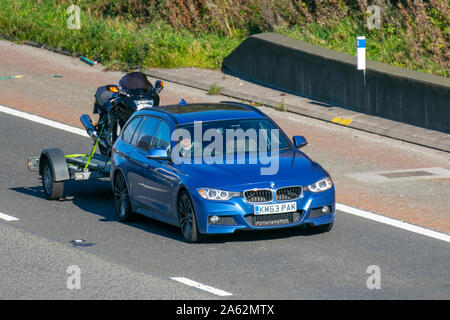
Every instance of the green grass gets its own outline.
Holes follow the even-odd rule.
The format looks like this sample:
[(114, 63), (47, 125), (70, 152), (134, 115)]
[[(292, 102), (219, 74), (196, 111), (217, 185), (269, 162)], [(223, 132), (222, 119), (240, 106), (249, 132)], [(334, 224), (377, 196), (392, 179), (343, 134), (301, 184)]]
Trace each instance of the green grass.
[[(435, 8), (428, 11), (429, 18), (436, 31), (445, 35), (436, 45), (428, 35), (434, 33), (425, 28), (420, 29), (413, 18), (403, 19), (398, 9), (392, 7), (388, 13), (390, 21), (384, 23), (381, 30), (367, 30), (363, 13), (354, 9), (339, 17), (334, 17), (330, 7), (326, 23), (319, 19), (293, 18), (292, 13), (284, 12), (289, 6), (284, 5), (289, 0), (272, 0), (274, 5), (286, 19), (290, 16), (292, 21), (272, 27), (264, 27), (262, 9), (245, 1), (223, 2), (227, 7), (223, 14), (229, 22), (231, 32), (221, 31), (219, 27), (222, 16), (212, 17), (205, 8), (205, 13), (198, 18), (197, 26), (180, 25), (183, 18), (189, 15), (188, 11), (175, 15), (176, 27), (170, 19), (159, 12), (175, 10), (177, 4), (185, 1), (169, 2), (170, 9), (163, 0), (156, 0), (150, 3), (152, 7), (148, 9), (152, 16), (145, 16), (145, 6), (138, 6), (137, 3), (148, 3), (142, 0), (77, 0), (0, 0), (0, 33), (9, 36), (16, 41), (32, 40), (58, 48), (62, 48), (101, 62), (108, 68), (113, 69), (129, 70), (137, 67), (148, 68), (198, 67), (203, 68), (220, 68), (224, 57), (230, 53), (245, 39), (245, 35), (263, 31), (274, 31), (285, 36), (353, 55), (356, 53), (355, 38), (360, 35), (366, 36), (367, 58), (397, 66), (444, 76), (448, 78), (450, 70), (448, 59), (448, 18)], [(68, 5), (74, 3), (81, 7), (81, 30), (71, 30), (66, 27)], [(236, 12), (237, 8), (248, 15), (239, 26)], [(257, 26), (246, 25), (247, 21), (261, 21)], [(408, 31), (410, 26), (409, 32), (418, 32), (413, 38), (415, 42), (407, 42), (412, 38)], [(424, 38), (422, 42), (415, 41), (419, 38)]]
[(212, 84), (209, 89), (207, 94), (210, 95), (220, 95), (221, 90), (222, 89), (215, 84)]
[(149, 23), (142, 27), (133, 22), (118, 18), (104, 18), (100, 19), (90, 14), (81, 7), (81, 30), (72, 30), (67, 28), (66, 21), (69, 16), (66, 12), (68, 5), (58, 5), (49, 0), (43, 0), (40, 4), (26, 0), (0, 0), (0, 33), (8, 35), (17, 41), (32, 40), (59, 48), (63, 48), (101, 62), (108, 67), (114, 69), (129, 69), (138, 66), (151, 68), (156, 67), (166, 68), (185, 67), (217, 68), (221, 66), (223, 58), (231, 52), (243, 39), (214, 34), (197, 35), (185, 29), (176, 29), (160, 21)]
[(356, 55), (356, 36), (366, 36), (366, 55), (367, 59), (393, 65), (399, 67), (415, 70), (448, 77), (450, 73), (449, 69), (441, 66), (436, 63), (431, 56), (423, 56), (419, 59), (412, 57), (410, 51), (408, 44), (405, 40), (408, 36), (405, 30), (401, 28), (391, 26), (382, 28), (381, 30), (369, 30), (362, 24), (355, 24), (355, 18), (347, 17), (329, 26), (313, 23), (300, 27), (301, 26), (282, 28), (278, 28), (276, 32), (290, 38), (303, 41), (337, 51), (347, 53), (352, 55)]
[(282, 99), (276, 107), (277, 110), (278, 108), (278, 110), (283, 112), (287, 111), (287, 108), (283, 97)]

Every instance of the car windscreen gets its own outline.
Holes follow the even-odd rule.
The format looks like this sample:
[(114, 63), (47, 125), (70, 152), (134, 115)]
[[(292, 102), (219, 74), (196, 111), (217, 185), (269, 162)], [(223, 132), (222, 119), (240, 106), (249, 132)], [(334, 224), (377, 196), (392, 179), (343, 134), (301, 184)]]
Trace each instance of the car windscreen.
[[(196, 156), (202, 154), (207, 154), (213, 156), (232, 153), (236, 154), (254, 152), (265, 152), (269, 153), (272, 151), (290, 149), (291, 145), (285, 133), (277, 127), (268, 119), (236, 119), (232, 120), (227, 120), (200, 122), (193, 124), (182, 125), (178, 126), (172, 138), (178, 144), (182, 154), (190, 151), (192, 156)], [(198, 149), (202, 150), (202, 153), (195, 153)]]

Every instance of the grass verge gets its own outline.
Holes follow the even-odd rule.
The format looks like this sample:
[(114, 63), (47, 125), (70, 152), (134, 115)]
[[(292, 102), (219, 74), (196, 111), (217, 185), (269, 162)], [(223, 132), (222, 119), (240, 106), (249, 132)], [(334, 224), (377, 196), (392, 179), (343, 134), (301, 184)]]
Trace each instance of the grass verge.
[(81, 30), (67, 28), (67, 20), (69, 16), (66, 11), (68, 6), (58, 4), (50, 0), (43, 0), (38, 3), (26, 0), (0, 0), (0, 33), (7, 35), (17, 41), (31, 40), (58, 48), (65, 49), (102, 62), (105, 66), (111, 69), (131, 69), (137, 66), (149, 68), (197, 67), (204, 68), (220, 68), (223, 58), (230, 53), (243, 39), (214, 34), (195, 34), (186, 29), (176, 29), (160, 21), (149, 23), (144, 26), (139, 26), (132, 21), (126, 21), (120, 18), (99, 18), (90, 14), (88, 8), (81, 7)]
[[(366, 35), (367, 59), (410, 69), (448, 77), (450, 73), (450, 64), (448, 46), (449, 25), (447, 5), (443, 3), (427, 4), (406, 7), (385, 5), (382, 30), (368, 30), (365, 24), (366, 18), (357, 5), (350, 1), (339, 1), (333, 6), (329, 7), (317, 1), (303, 1), (273, 0), (265, 2), (237, 0), (228, 2), (216, 0), (210, 0), (208, 6), (184, 0), (171, 1), (159, 0), (148, 2), (141, 0), (0, 0), (0, 33), (6, 35), (19, 42), (29, 40), (67, 50), (101, 62), (109, 69), (131, 70), (137, 67), (148, 68), (198, 67), (203, 68), (220, 68), (224, 57), (230, 53), (245, 39), (245, 35), (266, 31), (274, 31), (285, 36), (354, 55), (356, 35)], [(81, 30), (67, 29), (68, 8), (73, 2), (81, 7)], [(314, 4), (316, 13), (314, 18), (309, 4)], [(192, 4), (194, 9), (190, 10), (188, 4)], [(299, 7), (293, 6), (294, 1)]]

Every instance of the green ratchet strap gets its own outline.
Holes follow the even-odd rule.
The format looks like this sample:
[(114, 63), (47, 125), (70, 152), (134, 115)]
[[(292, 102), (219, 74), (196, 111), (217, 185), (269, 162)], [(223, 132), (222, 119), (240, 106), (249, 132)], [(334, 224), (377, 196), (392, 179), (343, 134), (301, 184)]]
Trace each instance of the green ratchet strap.
[(92, 158), (94, 155), (96, 149), (98, 145), (102, 132), (104, 127), (102, 127), (102, 129), (99, 134), (98, 137), (98, 138), (95, 143), (91, 153), (88, 159), (84, 168), (85, 172), (87, 170)]
[(98, 140), (97, 140), (94, 145), (94, 148), (93, 148), (91, 153), (89, 157), (88, 158), (88, 159), (84, 168), (85, 172), (87, 170), (91, 160), (95, 152), (96, 148), (98, 144)]
[(89, 155), (85, 154), (75, 154), (71, 155), (65, 155), (66, 158), (70, 158), (81, 157), (86, 157)]

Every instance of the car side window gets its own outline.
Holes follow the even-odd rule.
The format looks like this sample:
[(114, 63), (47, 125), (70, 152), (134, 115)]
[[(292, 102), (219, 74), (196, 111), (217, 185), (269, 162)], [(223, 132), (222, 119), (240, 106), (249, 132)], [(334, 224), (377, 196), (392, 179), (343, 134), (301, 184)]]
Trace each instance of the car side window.
[(156, 134), (151, 148), (153, 149), (158, 148), (163, 148), (167, 150), (169, 150), (170, 144), (170, 129), (169, 124), (165, 121), (161, 121), (161, 123)]
[(131, 120), (131, 121), (126, 127), (123, 132), (122, 137), (122, 138), (125, 142), (130, 143), (136, 130), (142, 119), (142, 117), (137, 117)]
[(144, 117), (140, 117), (142, 118), (142, 121), (141, 121), (136, 129), (131, 141), (131, 144), (135, 146), (136, 146), (138, 138), (139, 138), (142, 127), (145, 122), (145, 118)]
[(137, 137), (137, 142), (136, 146), (141, 149), (145, 151), (149, 151), (153, 140), (154, 134), (161, 120), (158, 119), (153, 117), (146, 117), (144, 124), (143, 123), (138, 139)]

